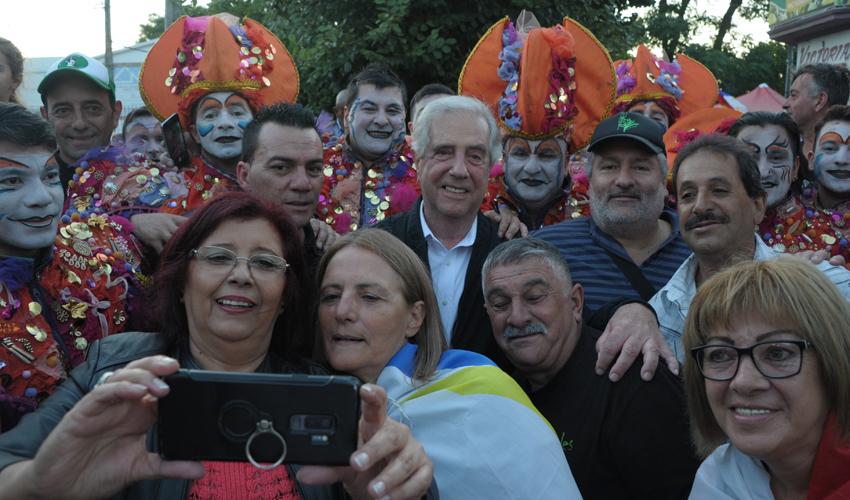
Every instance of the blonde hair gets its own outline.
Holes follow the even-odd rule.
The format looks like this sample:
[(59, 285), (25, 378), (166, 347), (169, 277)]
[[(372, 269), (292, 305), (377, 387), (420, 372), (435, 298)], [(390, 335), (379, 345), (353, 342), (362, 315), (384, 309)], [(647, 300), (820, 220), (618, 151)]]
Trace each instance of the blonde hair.
[[(836, 412), (840, 435), (846, 438), (850, 435), (850, 338), (845, 331), (850, 317), (850, 306), (835, 286), (812, 264), (793, 257), (783, 257), (772, 261), (748, 261), (731, 267), (719, 273), (703, 284), (691, 304), (684, 331), (683, 342), (686, 352), (705, 344), (709, 336), (718, 329), (734, 328), (734, 324), (744, 315), (755, 314), (767, 321), (787, 327), (812, 344), (819, 366), (820, 381), (828, 400), (829, 409)], [(707, 398), (704, 380), (692, 356), (686, 356), (684, 367), (684, 381), (692, 434), (698, 453), (706, 456), (728, 439), (714, 417)]]
[(337, 253), (347, 247), (352, 246), (366, 250), (382, 258), (395, 272), (401, 280), (403, 297), (409, 306), (419, 301), (424, 303), (424, 318), (421, 326), (414, 338), (417, 348), (413, 379), (426, 380), (433, 375), (443, 352), (447, 348), (436, 298), (428, 271), (417, 255), (400, 240), (384, 230), (369, 228), (350, 233), (338, 239), (323, 255), (318, 267), (317, 278), (320, 287), (329, 264)]

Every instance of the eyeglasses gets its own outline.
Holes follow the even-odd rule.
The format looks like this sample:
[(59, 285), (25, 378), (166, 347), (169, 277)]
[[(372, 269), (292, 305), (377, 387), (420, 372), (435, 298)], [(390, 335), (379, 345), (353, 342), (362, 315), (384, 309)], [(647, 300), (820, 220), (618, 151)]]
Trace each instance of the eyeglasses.
[(232, 251), (225, 248), (213, 246), (206, 246), (191, 250), (191, 255), (211, 271), (215, 272), (228, 273), (232, 271), (240, 260), (246, 261), (249, 271), (253, 273), (257, 272), (258, 276), (269, 276), (285, 272), (289, 266), (284, 258), (273, 254), (260, 254), (249, 257), (239, 257)]
[(762, 341), (745, 348), (740, 348), (728, 345), (705, 345), (691, 349), (691, 353), (696, 362), (700, 372), (707, 379), (717, 381), (727, 381), (733, 379), (739, 370), (741, 357), (745, 355), (750, 356), (756, 369), (765, 377), (775, 379), (789, 378), (798, 374), (801, 370), (803, 353), (806, 348), (815, 346), (806, 340)]

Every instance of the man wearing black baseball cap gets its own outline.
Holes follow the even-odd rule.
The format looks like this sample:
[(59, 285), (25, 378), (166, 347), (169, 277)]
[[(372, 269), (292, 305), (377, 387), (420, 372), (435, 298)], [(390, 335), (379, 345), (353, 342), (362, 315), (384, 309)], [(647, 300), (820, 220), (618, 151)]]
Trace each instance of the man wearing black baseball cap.
[[(663, 140), (664, 129), (656, 122), (640, 114), (623, 112), (602, 121), (597, 127), (588, 146), (589, 159), (587, 169), (590, 186), (591, 218), (568, 221), (541, 229), (532, 235), (558, 247), (569, 266), (573, 279), (584, 286), (586, 307), (591, 312), (616, 299), (625, 297), (646, 301), (665, 284), (688, 255), (689, 250), (679, 234), (675, 211), (665, 209), (667, 165)], [(613, 380), (619, 379), (639, 351), (644, 355), (643, 377), (651, 376), (659, 354), (674, 373), (678, 373), (678, 362), (655, 326), (651, 330), (658, 335), (638, 338), (627, 337), (609, 338), (604, 334), (597, 346), (600, 352), (596, 370), (601, 374), (621, 349), (632, 356), (620, 355), (608, 376)], [(611, 322), (627, 317), (627, 307), (618, 310)]]
[(107, 68), (97, 60), (79, 53), (73, 53), (53, 63), (38, 86), (43, 104), (41, 112), (54, 128), (59, 152), (60, 173), (63, 189), (67, 190), (67, 185), (73, 174), (73, 169), (69, 167), (76, 163), (91, 149), (109, 145), (112, 133), (118, 123), (122, 108), (121, 102), (115, 99), (114, 84), (110, 79)]

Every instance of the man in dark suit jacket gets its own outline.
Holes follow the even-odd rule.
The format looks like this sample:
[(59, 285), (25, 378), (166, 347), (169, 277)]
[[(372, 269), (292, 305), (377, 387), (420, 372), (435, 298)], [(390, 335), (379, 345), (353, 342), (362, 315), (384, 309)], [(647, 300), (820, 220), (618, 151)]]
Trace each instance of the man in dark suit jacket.
[(486, 355), (504, 367), (509, 366), (503, 354), (494, 341), (481, 290), (481, 268), (489, 252), (502, 241), (498, 234), (498, 224), (478, 212), (486, 191), (490, 168), (497, 157), (500, 146), (499, 128), (487, 107), (479, 101), (470, 97), (452, 96), (433, 101), (418, 114), (414, 126), (413, 142), (422, 197), (409, 212), (393, 216), (377, 226), (392, 233), (415, 251), (430, 269), (447, 339), (451, 347), (475, 351)]

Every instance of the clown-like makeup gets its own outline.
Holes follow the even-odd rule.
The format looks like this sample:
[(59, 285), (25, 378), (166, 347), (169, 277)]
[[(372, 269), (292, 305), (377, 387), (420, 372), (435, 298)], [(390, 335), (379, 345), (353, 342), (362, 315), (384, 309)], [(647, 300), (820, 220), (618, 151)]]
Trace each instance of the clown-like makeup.
[(783, 127), (771, 124), (763, 126), (751, 126), (745, 127), (738, 133), (737, 138), (750, 147), (757, 156), (762, 186), (767, 193), (767, 204), (768, 208), (774, 207), (784, 201), (787, 197), (792, 183), (797, 172), (788, 134)]
[(405, 124), (405, 110), (400, 89), (396, 87), (388, 87), (380, 89), (370, 84), (363, 84), (358, 89), (358, 96), (350, 107), (348, 117), (350, 140), (350, 146), (363, 160), (376, 160), (386, 154), (394, 145), (402, 140)]
[(233, 92), (214, 92), (203, 97), (197, 107), (195, 118), (196, 139), (205, 153), (215, 159), (231, 160), (240, 156), (242, 147), (242, 140), (244, 129), (253, 117), (252, 111), (246, 100), (241, 96)]
[(566, 142), (559, 138), (552, 138), (541, 140), (529, 140), (518, 137), (510, 137), (505, 144), (505, 183), (512, 194), (529, 209), (537, 209), (544, 206), (557, 196), (561, 189), (565, 175), (564, 160), (567, 150)]
[(63, 193), (59, 173), (59, 167), (50, 151), (35, 147), (22, 148), (8, 143), (0, 142), (0, 254), (4, 255), (24, 257), (35, 255), (38, 251), (51, 245), (55, 237), (63, 204)]
[(165, 151), (165, 146), (161, 123), (152, 116), (140, 116), (133, 119), (126, 127), (125, 144), (129, 152), (136, 153), (145, 154), (149, 160), (157, 160), (160, 154)]
[(820, 132), (814, 153), (814, 170), (816, 179), (820, 188), (838, 194), (850, 194), (850, 122), (838, 121), (830, 121), (825, 123)]

